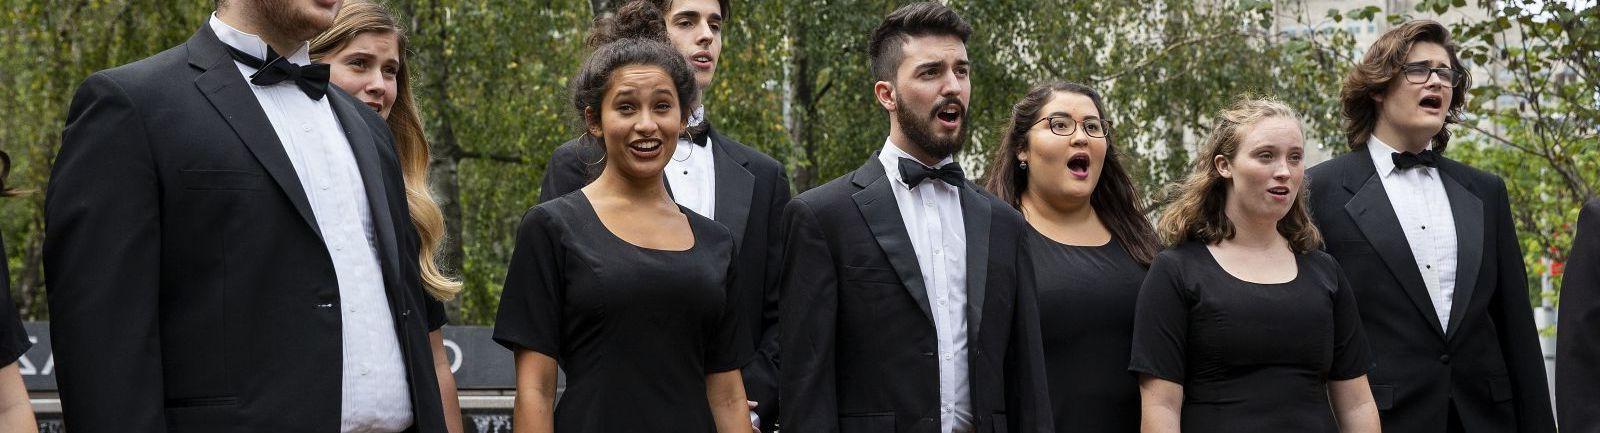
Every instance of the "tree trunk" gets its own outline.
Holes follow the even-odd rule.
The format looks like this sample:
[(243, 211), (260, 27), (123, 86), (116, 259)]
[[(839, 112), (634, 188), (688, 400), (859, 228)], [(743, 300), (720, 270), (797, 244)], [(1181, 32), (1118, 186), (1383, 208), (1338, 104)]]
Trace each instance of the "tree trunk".
[(808, 52), (806, 19), (799, 13), (791, 13), (792, 45), (792, 63), (791, 94), (790, 101), (792, 113), (788, 130), (794, 148), (791, 154), (802, 162), (795, 164), (792, 179), (796, 192), (803, 192), (816, 186), (819, 165), (816, 144), (812, 142), (811, 125), (816, 108), (815, 93), (816, 74)]

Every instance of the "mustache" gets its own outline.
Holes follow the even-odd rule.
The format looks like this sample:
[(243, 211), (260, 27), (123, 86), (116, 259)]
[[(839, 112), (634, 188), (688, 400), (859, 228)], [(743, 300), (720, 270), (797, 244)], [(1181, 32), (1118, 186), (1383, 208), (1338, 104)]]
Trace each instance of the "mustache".
[(930, 111), (929, 118), (935, 117), (945, 106), (953, 104), (959, 107), (959, 113), (962, 119), (966, 118), (968, 113), (966, 104), (962, 103), (958, 98), (952, 97), (945, 97), (934, 103), (933, 107)]

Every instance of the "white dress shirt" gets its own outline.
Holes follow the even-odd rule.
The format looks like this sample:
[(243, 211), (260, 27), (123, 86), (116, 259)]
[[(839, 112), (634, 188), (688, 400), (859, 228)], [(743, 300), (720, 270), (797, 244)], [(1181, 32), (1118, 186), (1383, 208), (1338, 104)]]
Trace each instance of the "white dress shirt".
[[(905, 184), (899, 169), (899, 158), (916, 159), (893, 143), (887, 141), (878, 158), (884, 166), (896, 201), (915, 252), (932, 311), (938, 344), (941, 433), (964, 433), (973, 431), (969, 376), (966, 276), (966, 240), (959, 188), (930, 177), (914, 188)], [(948, 157), (936, 166), (942, 166), (954, 160)]]
[[(679, 139), (674, 153), (665, 170), (666, 177), (675, 202), (709, 219), (715, 219), (715, 166), (713, 157), (714, 141), (707, 137), (707, 145), (702, 147), (688, 140)], [(689, 125), (697, 125), (704, 121), (704, 106), (695, 109), (689, 120)]]
[[(301, 183), (335, 269), (341, 309), (342, 335), (341, 431), (347, 433), (400, 432), (412, 424), (413, 418), (408, 381), (386, 293), (374, 239), (373, 219), (358, 166), (349, 143), (330, 104), (331, 94), (317, 101), (310, 98), (290, 80), (264, 87), (248, 83), (255, 69), (241, 63), (235, 63), (269, 119)], [(221, 41), (241, 51), (265, 60), (268, 45), (257, 36), (238, 31), (213, 15), (208, 23)], [(308, 44), (303, 43), (300, 48), (286, 57), (294, 64), (309, 64)]]
[(1458, 252), (1456, 229), (1450, 204), (1437, 168), (1419, 165), (1405, 170), (1397, 169), (1390, 155), (1399, 152), (1373, 135), (1367, 146), (1390, 202), (1402, 227), (1413, 256), (1431, 298), (1438, 319), (1443, 329), (1448, 329), (1454, 291), (1456, 286)]

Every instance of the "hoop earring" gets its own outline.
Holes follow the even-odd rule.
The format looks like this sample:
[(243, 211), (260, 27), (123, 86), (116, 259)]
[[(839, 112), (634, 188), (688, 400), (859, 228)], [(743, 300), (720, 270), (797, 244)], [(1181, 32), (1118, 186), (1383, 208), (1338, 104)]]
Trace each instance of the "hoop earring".
[(1028, 170), (1028, 163), (1025, 161), (1021, 161), (1019, 164), (1019, 168), (1024, 171)]
[(595, 144), (601, 152), (601, 155), (598, 161), (592, 162), (585, 162), (585, 165), (591, 166), (598, 165), (605, 162), (607, 156), (603, 139), (597, 139)]
[(685, 139), (684, 134), (680, 133), (679, 139), (680, 143), (688, 140), (690, 150), (683, 159), (673, 158), (672, 157), (672, 161), (679, 162), (681, 163), (686, 161), (691, 158), (695, 150), (696, 144), (692, 142), (692, 136), (688, 136), (690, 137)]

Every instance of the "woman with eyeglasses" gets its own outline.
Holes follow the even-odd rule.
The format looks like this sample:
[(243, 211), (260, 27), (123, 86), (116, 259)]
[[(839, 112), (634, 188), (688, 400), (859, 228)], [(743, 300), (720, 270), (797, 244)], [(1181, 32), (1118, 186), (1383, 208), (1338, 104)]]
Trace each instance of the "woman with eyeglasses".
[(1149, 222), (1144, 218), (1132, 181), (1119, 160), (1110, 121), (1105, 119), (1101, 95), (1086, 86), (1061, 81), (1034, 86), (1013, 108), (1011, 119), (992, 163), (986, 188), (1021, 211), (1033, 229), (1025, 242), (1035, 268), (1048, 381), (1056, 428), (1060, 432), (1136, 432), (1139, 427), (1139, 398), (1136, 378), (1127, 373), (1136, 297), (1147, 267), (1157, 251), (1157, 242)]

